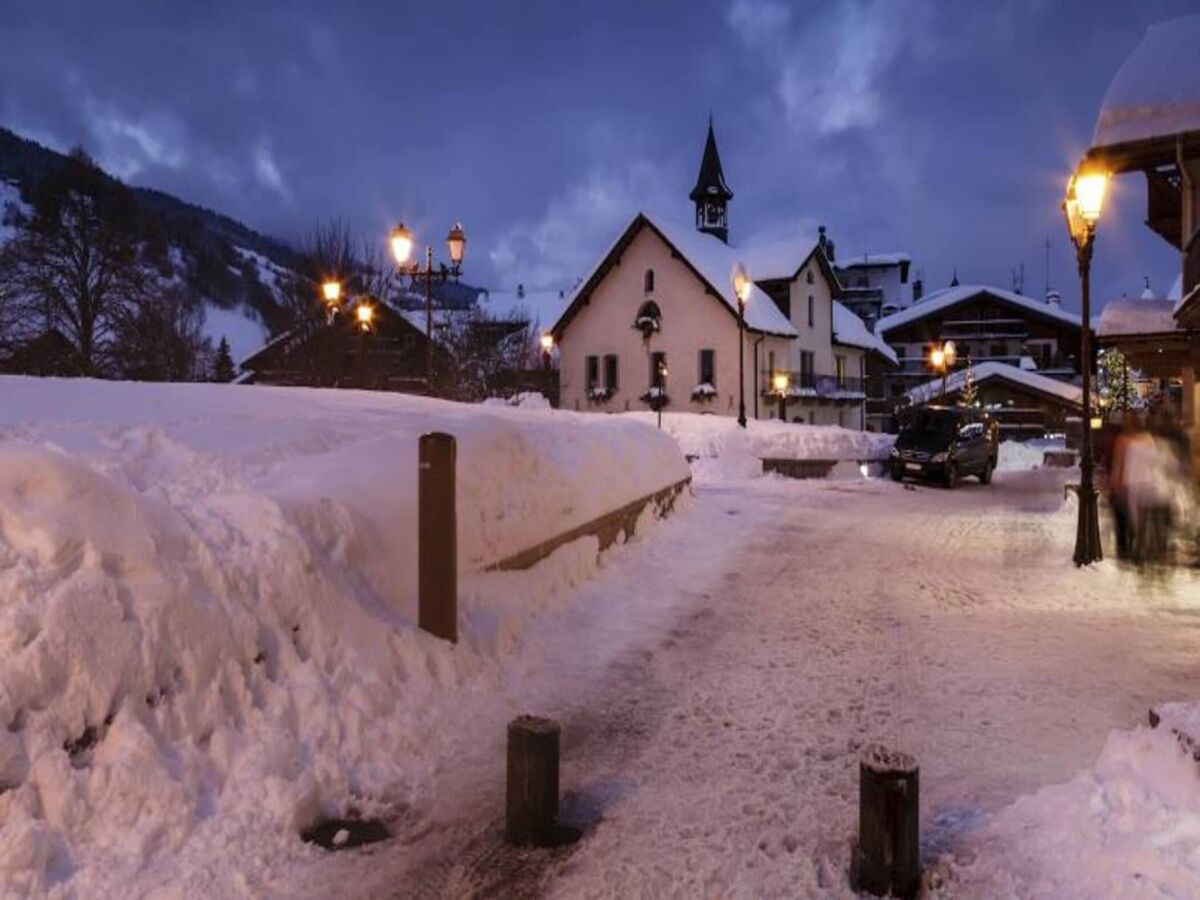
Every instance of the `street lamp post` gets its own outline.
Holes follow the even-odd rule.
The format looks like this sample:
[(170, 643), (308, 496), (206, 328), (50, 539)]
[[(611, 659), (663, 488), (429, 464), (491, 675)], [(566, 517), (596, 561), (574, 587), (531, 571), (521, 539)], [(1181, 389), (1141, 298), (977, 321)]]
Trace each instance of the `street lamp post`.
[(739, 399), (738, 425), (745, 429), (747, 425), (744, 390), (745, 305), (749, 298), (753, 284), (743, 264), (739, 262), (735, 266), (732, 277), (733, 285), (737, 301), (738, 321)]
[(552, 365), (552, 353), (554, 345), (554, 335), (548, 332), (541, 335), (540, 340), (540, 344), (542, 352), (543, 371), (550, 372)]
[(1091, 379), (1092, 357), (1090, 309), (1090, 268), (1096, 229), (1103, 206), (1104, 198), (1110, 175), (1106, 172), (1080, 172), (1071, 177), (1063, 204), (1063, 210), (1071, 237), (1076, 248), (1078, 269), (1081, 283), (1081, 345), (1080, 349), (1082, 376), (1081, 448), (1079, 502), (1076, 542), (1073, 559), (1077, 566), (1088, 565), (1103, 558), (1099, 532), (1097, 494), (1094, 481), (1094, 464), (1091, 428)]
[(786, 402), (790, 381), (788, 374), (783, 371), (774, 375), (772, 381), (773, 387), (779, 398), (779, 417), (781, 422), (786, 422)]
[(399, 276), (410, 278), (413, 285), (424, 282), (426, 309), (426, 377), (428, 389), (432, 394), (434, 381), (433, 316), (433, 286), (459, 277), (465, 252), (466, 236), (461, 223), (455, 223), (448, 233), (446, 240), (451, 262), (450, 267), (443, 263), (434, 266), (432, 246), (427, 246), (423, 265), (415, 261), (409, 262), (413, 241), (412, 233), (401, 223), (391, 231), (390, 243)]
[(355, 308), (356, 318), (356, 326), (360, 335), (358, 349), (359, 387), (367, 388), (367, 372), (366, 355), (367, 341), (373, 327), (374, 309), (372, 305), (365, 300), (360, 300)]

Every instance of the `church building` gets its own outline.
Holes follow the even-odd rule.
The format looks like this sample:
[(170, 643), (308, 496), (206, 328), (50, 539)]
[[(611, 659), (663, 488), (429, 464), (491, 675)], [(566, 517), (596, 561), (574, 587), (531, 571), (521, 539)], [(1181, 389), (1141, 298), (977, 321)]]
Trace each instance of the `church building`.
[[(864, 428), (866, 357), (876, 355), (888, 365), (896, 363), (891, 349), (867, 329), (862, 320), (838, 301), (843, 288), (820, 242), (781, 255), (776, 248), (739, 247), (732, 238), (728, 213), (733, 194), (725, 178), (711, 120), (696, 183), (689, 196), (695, 212), (692, 223), (644, 210), (636, 212), (576, 291), (550, 331), (560, 355), (560, 406), (581, 411), (612, 412), (654, 408), (737, 416), (744, 405), (746, 418), (785, 418), (790, 421)], [(752, 280), (740, 314), (732, 276), (740, 265)]]

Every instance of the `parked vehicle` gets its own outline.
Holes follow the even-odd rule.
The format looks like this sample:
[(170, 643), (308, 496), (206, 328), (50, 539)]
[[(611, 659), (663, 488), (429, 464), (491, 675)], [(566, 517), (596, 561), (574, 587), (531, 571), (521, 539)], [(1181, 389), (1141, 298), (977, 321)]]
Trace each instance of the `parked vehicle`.
[(889, 466), (893, 479), (899, 481), (907, 477), (939, 480), (952, 488), (963, 476), (974, 475), (985, 485), (990, 482), (997, 463), (998, 447), (998, 425), (995, 419), (980, 410), (958, 407), (928, 406), (915, 410), (899, 434), (890, 455)]

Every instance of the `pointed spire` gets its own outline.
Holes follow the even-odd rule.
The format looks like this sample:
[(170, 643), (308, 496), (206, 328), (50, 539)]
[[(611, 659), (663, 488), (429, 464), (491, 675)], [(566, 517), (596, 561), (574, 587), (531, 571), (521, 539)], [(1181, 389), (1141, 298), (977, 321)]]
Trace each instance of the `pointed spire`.
[(711, 113), (706, 141), (696, 185), (688, 196), (696, 205), (696, 222), (698, 230), (712, 234), (727, 243), (726, 204), (734, 195), (726, 183), (716, 142)]
[(949, 287), (957, 287), (960, 283), (957, 274), (957, 269), (958, 268), (954, 267), (952, 280)]

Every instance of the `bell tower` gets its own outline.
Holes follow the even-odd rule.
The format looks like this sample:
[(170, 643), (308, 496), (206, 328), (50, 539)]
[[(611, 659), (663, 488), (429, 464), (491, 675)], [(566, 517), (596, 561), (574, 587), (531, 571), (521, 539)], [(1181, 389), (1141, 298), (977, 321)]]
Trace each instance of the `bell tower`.
[(689, 195), (695, 206), (696, 226), (699, 231), (713, 235), (728, 244), (727, 203), (734, 196), (725, 180), (715, 138), (712, 120), (710, 115), (708, 132), (696, 185)]

